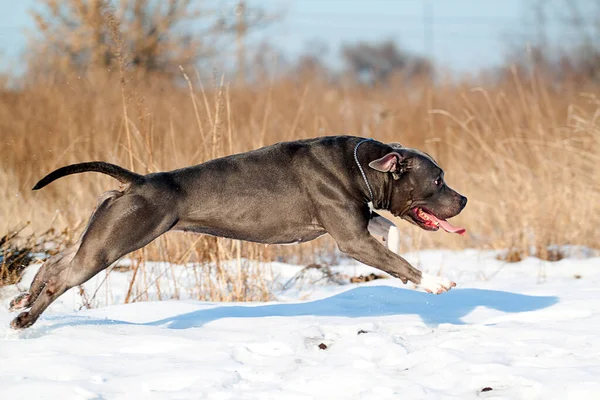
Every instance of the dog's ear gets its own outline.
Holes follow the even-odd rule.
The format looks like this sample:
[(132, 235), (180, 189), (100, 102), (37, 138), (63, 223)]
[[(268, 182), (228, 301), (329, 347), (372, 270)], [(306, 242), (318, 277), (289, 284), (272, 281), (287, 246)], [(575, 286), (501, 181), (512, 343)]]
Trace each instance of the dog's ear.
[(396, 152), (391, 152), (380, 158), (370, 162), (369, 167), (381, 172), (391, 172), (396, 173), (398, 170), (398, 166), (404, 157), (400, 153)]
[(392, 142), (392, 143), (387, 144), (392, 147), (393, 148), (399, 149), (404, 147), (403, 146), (401, 143), (396, 142)]

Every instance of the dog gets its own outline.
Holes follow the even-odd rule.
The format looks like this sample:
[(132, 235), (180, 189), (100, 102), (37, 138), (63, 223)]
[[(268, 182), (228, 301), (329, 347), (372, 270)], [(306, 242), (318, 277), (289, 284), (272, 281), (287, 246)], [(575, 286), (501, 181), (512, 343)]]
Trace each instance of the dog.
[(327, 233), (335, 240), (340, 250), (357, 261), (376, 268), (402, 280), (406, 284), (409, 280), (429, 292), (439, 294), (457, 285), (444, 278), (425, 275), (373, 237), (368, 231), (387, 230), (394, 225), (371, 209), (385, 210), (427, 231), (442, 230), (464, 235), (465, 229), (453, 226), (446, 220), (461, 213), (468, 200), (445, 184), (443, 171), (431, 156), (418, 150), (354, 136), (330, 136), (279, 143), (248, 152), (215, 159), (198, 165), (172, 171), (141, 175), (112, 164), (101, 162), (88, 162), (62, 167), (45, 176), (32, 189), (37, 190), (66, 175), (92, 171), (108, 174), (122, 183), (121, 190), (111, 190), (101, 196), (81, 237), (75, 245), (47, 260), (36, 275), (28, 292), (19, 294), (10, 304), (11, 311), (30, 309), (19, 314), (11, 323), (13, 329), (22, 329), (31, 326), (48, 306), (67, 290), (85, 282), (126, 254), (143, 247), (169, 230), (187, 231), (266, 244), (285, 244), (311, 241)]

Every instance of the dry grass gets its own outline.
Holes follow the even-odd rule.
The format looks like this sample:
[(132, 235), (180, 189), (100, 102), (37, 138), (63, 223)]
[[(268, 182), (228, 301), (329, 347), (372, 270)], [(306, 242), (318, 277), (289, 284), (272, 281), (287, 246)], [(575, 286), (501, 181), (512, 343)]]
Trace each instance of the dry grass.
[[(61, 179), (40, 192), (29, 191), (35, 182), (52, 169), (75, 162), (102, 160), (120, 164), (142, 173), (178, 168), (228, 154), (241, 152), (280, 141), (334, 134), (353, 134), (420, 148), (432, 154), (445, 169), (448, 183), (469, 198), (469, 204), (455, 222), (468, 228), (467, 238), (439, 233), (425, 233), (398, 220), (402, 232), (413, 240), (402, 251), (433, 247), (506, 249), (514, 260), (533, 254), (549, 260), (556, 256), (550, 246), (574, 244), (596, 247), (600, 240), (595, 221), (600, 210), (600, 100), (594, 94), (598, 87), (581, 88), (565, 84), (560, 90), (542, 81), (514, 76), (511, 80), (481, 88), (468, 84), (438, 84), (418, 83), (408, 89), (402, 86), (369, 89), (333, 87), (316, 80), (299, 82), (283, 80), (237, 89), (228, 87), (221, 76), (202, 83), (194, 71), (186, 71), (187, 87), (176, 88), (156, 77), (128, 77), (124, 87), (117, 78), (98, 73), (64, 82), (0, 92), (0, 128), (3, 133), (0, 178), (0, 220), (4, 231), (28, 220), (33, 233), (82, 225), (93, 208), (98, 194), (117, 185), (112, 179), (100, 175), (84, 174)], [(305, 245), (285, 247), (256, 245), (171, 232), (133, 257), (141, 261), (148, 259), (184, 263), (208, 262), (211, 279), (199, 279), (196, 297), (223, 300), (268, 298), (268, 289), (256, 268), (248, 267), (247, 275), (228, 275), (218, 269), (220, 261), (234, 259), (270, 260), (280, 258), (309, 263), (334, 254), (335, 245), (327, 237)], [(128, 301), (141, 299), (148, 281), (143, 279), (143, 266), (127, 294)], [(261, 293), (249, 296), (252, 284), (265, 287)]]
[(20, 230), (17, 230), (0, 237), (0, 287), (13, 284), (19, 281), (20, 277), (27, 265), (31, 263), (33, 257), (32, 252), (34, 246), (32, 239), (23, 241), (18, 240)]
[(206, 91), (175, 89), (159, 81), (130, 82), (131, 89), (124, 100), (129, 110), (128, 121), (124, 120), (122, 93), (116, 80), (77, 80), (68, 85), (28, 88), (16, 93), (7, 92), (0, 94), (0, 122), (3, 133), (0, 181), (3, 185), (1, 216), (7, 228), (29, 220), (34, 230), (75, 225), (86, 218), (102, 190), (116, 187), (112, 179), (99, 175), (83, 174), (62, 179), (39, 192), (30, 192), (31, 186), (47, 172), (62, 165), (89, 160), (103, 160), (129, 166), (142, 173), (182, 167), (222, 155), (244, 151), (279, 141), (341, 133), (350, 133), (386, 141), (397, 141), (429, 151), (444, 166), (449, 184), (469, 197), (471, 203), (456, 220), (468, 228), (470, 236), (466, 239), (440, 234), (420, 234), (404, 224), (400, 225), (424, 246), (467, 247), (491, 246), (505, 248), (514, 246), (575, 243), (592, 245), (598, 241), (598, 234), (590, 218), (598, 212), (600, 142), (598, 121), (599, 99), (582, 91), (566, 90), (556, 92), (539, 82), (521, 82), (516, 80), (484, 89), (459, 86), (420, 87), (411, 89), (339, 89), (312, 82), (299, 84), (283, 81), (266, 87), (248, 88), (238, 91), (213, 84)]

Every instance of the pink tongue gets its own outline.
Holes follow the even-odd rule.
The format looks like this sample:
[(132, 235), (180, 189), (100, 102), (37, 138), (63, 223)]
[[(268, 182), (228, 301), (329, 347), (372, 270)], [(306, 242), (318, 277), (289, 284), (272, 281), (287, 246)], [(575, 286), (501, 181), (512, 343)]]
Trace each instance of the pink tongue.
[(442, 220), (438, 219), (439, 224), (446, 232), (453, 233), (459, 233), (457, 234), (463, 235), (466, 233), (466, 229), (461, 227), (458, 227), (454, 226), (445, 220)]
[(432, 214), (427, 213), (430, 217), (438, 222), (440, 226), (441, 227), (447, 232), (452, 233), (456, 233), (461, 235), (465, 235), (466, 229), (461, 227), (457, 227), (453, 225), (444, 219), (440, 219), (436, 217)]

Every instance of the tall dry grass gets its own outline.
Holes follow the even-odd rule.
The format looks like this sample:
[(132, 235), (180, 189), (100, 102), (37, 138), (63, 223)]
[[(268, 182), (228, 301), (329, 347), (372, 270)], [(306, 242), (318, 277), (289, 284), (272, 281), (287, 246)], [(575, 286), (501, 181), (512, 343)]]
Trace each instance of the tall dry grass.
[[(576, 244), (597, 247), (600, 239), (596, 226), (600, 209), (600, 101), (597, 86), (552, 85), (536, 77), (523, 78), (515, 74), (511, 79), (479, 88), (475, 83), (441, 84), (417, 83), (409, 88), (399, 84), (376, 88), (331, 86), (316, 79), (299, 82), (285, 79), (232, 89), (220, 75), (209, 82), (202, 82), (195, 71), (185, 71), (186, 85), (178, 88), (155, 77), (128, 77), (124, 87), (117, 78), (98, 73), (83, 77), (73, 75), (69, 81), (0, 92), (1, 167), (0, 172), (0, 216), (4, 230), (29, 220), (33, 231), (71, 227), (81, 229), (99, 195), (117, 184), (109, 177), (90, 174), (77, 175), (59, 180), (38, 193), (29, 191), (35, 182), (52, 169), (72, 163), (97, 159), (120, 164), (142, 173), (179, 168), (224, 155), (245, 151), (280, 141), (334, 134), (352, 134), (384, 141), (395, 141), (430, 152), (445, 169), (448, 183), (469, 198), (469, 205), (454, 221), (469, 230), (466, 238), (440, 233), (427, 233), (398, 220), (404, 236), (402, 251), (434, 247), (507, 249), (518, 258), (531, 254), (550, 259), (554, 245)], [(254, 245), (179, 233), (168, 233), (135, 257), (182, 263), (228, 259), (252, 258), (262, 261), (283, 257), (306, 263), (332, 256), (335, 246), (328, 237), (305, 245), (285, 247)], [(222, 276), (231, 292), (243, 293), (253, 284), (265, 285), (257, 274), (254, 279), (242, 284), (235, 276)], [(145, 290), (131, 286), (130, 301)], [(269, 297), (267, 289), (254, 299)]]

